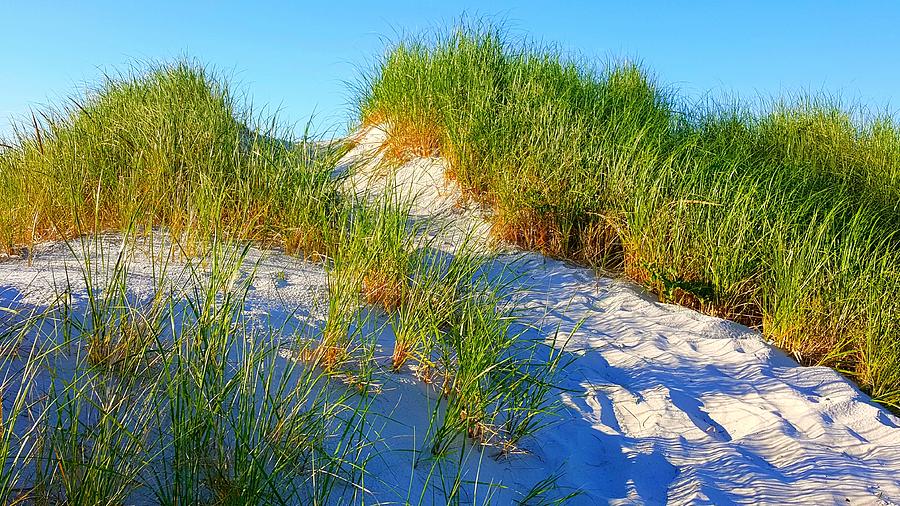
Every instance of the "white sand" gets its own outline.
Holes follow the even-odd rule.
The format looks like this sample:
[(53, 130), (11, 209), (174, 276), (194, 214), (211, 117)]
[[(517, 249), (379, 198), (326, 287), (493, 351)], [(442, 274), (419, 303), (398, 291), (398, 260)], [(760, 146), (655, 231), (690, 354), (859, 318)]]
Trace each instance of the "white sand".
[[(510, 504), (547, 475), (557, 474), (558, 495), (581, 490), (571, 504), (632, 503), (900, 504), (900, 422), (835, 372), (823, 367), (801, 367), (745, 327), (657, 301), (630, 283), (598, 277), (589, 270), (528, 253), (503, 253), (493, 272), (518, 273), (528, 322), (545, 336), (575, 331), (566, 351), (575, 360), (561, 373), (558, 395), (564, 406), (554, 424), (523, 443), (527, 453), (497, 459), (493, 450), (472, 449), (463, 476), (482, 485), (465, 484), (464, 502)], [(384, 372), (378, 375), (382, 387), (373, 404), (369, 421), (373, 442), (365, 486), (372, 495), (367, 502), (419, 501), (419, 491), (431, 468), (427, 461), (414, 465), (415, 448), (421, 450), (435, 394), (407, 373)], [(262, 260), (247, 310), (281, 320), (293, 312), (307, 324), (320, 325), (325, 286), (323, 268), (275, 253), (254, 251)], [(422, 219), (441, 219), (461, 230), (477, 226), (482, 238), (486, 228), (476, 210), (458, 210), (453, 207), (457, 193), (443, 182), (440, 159), (419, 159), (400, 168), (395, 181), (418, 197), (414, 211)], [(64, 263), (74, 261), (63, 247), (48, 245), (37, 250), (31, 267), (19, 259), (0, 264), (0, 288), (4, 299), (41, 304)], [(347, 163), (370, 156), (384, 134), (375, 129), (360, 133), (360, 144), (344, 159)], [(137, 256), (130, 286), (137, 294), (151, 286), (148, 262)], [(393, 339), (389, 331), (379, 333), (379, 360), (388, 363)], [(422, 502), (442, 505), (443, 498), (428, 490)], [(365, 186), (357, 177), (347, 183), (353, 189)], [(448, 247), (452, 248), (453, 234), (447, 234)], [(378, 161), (366, 160), (369, 170)]]

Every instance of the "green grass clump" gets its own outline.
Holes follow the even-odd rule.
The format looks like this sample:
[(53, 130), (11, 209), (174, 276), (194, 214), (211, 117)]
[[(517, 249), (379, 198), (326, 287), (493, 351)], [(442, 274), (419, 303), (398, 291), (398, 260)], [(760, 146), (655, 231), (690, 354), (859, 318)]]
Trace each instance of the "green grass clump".
[[(439, 333), (436, 341), (437, 373), (442, 379), (442, 388), (446, 403), (445, 411), (432, 439), (432, 454), (437, 457), (445, 456), (452, 447), (456, 434), (466, 434), (474, 443), (498, 447), (500, 455), (519, 450), (520, 441), (543, 427), (555, 408), (549, 394), (554, 387), (552, 381), (561, 363), (562, 353), (540, 341), (527, 337), (528, 329), (517, 324), (516, 311), (501, 295), (502, 289), (487, 283), (480, 275), (468, 281), (458, 302), (459, 312), (443, 332)], [(538, 357), (545, 348), (550, 353)]]
[(430, 383), (436, 380), (435, 376), (440, 374), (435, 353), (439, 342), (447, 330), (455, 324), (463, 311), (464, 303), (468, 296), (466, 288), (487, 259), (470, 249), (468, 236), (452, 254), (434, 249), (427, 243), (418, 250), (411, 267), (408, 292), (396, 313), (394, 324), (395, 341), (392, 356), (392, 370), (398, 371), (411, 360), (415, 364), (417, 374), (423, 381)]
[(328, 315), (319, 349), (310, 352), (312, 358), (320, 362), (326, 369), (334, 370), (350, 358), (351, 348), (355, 346), (352, 338), (364, 324), (359, 311), (364, 303), (385, 312), (393, 312), (402, 304), (408, 292), (408, 278), (415, 254), (416, 230), (410, 227), (409, 205), (399, 200), (396, 194), (389, 192), (371, 200), (358, 196), (348, 197), (335, 232), (335, 243), (332, 254), (325, 263), (329, 295), (327, 303)]
[(825, 97), (789, 97), (756, 107), (685, 102), (656, 83), (643, 68), (627, 62), (615, 62), (599, 68), (527, 42), (511, 42), (501, 28), (469, 22), (437, 36), (407, 38), (392, 48), (360, 85), (360, 123), (388, 125), (389, 137), (383, 152), (398, 163), (415, 156), (439, 153), (448, 161), (448, 176), (457, 180), (467, 196), (491, 207), (494, 236), (545, 254), (577, 260), (614, 273), (623, 273), (659, 294), (661, 299), (761, 328), (768, 337), (806, 363), (828, 364), (851, 376), (878, 401), (900, 409), (900, 313), (892, 295), (900, 280), (900, 199), (900, 126), (889, 116), (872, 116)]
[[(327, 305), (328, 314), (320, 341), (304, 354), (326, 371), (365, 391), (367, 386), (356, 378), (373, 363), (371, 336), (389, 328), (394, 338), (389, 369), (396, 374), (409, 365), (428, 389), (438, 395), (429, 431), (432, 456), (444, 461), (454, 451), (468, 451), (460, 441), (464, 434), (479, 445), (509, 452), (520, 449), (521, 441), (543, 427), (556, 407), (550, 398), (562, 354), (544, 344), (542, 338), (530, 338), (517, 320), (510, 281), (488, 275), (495, 257), (473, 247), (471, 232), (450, 253), (433, 248), (445, 231), (438, 224), (411, 219), (410, 206), (388, 184), (387, 191), (371, 199), (362, 197), (346, 208), (339, 244), (325, 264), (329, 294)], [(545, 348), (550, 354), (537, 358)]]
[(10, 250), (42, 240), (64, 238), (101, 230), (162, 226), (187, 242), (215, 234), (274, 243), (287, 249), (311, 255), (326, 253), (330, 240), (327, 231), (339, 199), (335, 183), (329, 176), (338, 152), (305, 140), (297, 144), (278, 139), (290, 133), (273, 118), (254, 118), (252, 108), (241, 105), (224, 80), (196, 64), (178, 61), (107, 78), (103, 85), (61, 109), (48, 109), (32, 116), (30, 123), (15, 127), (15, 137), (0, 154), (0, 238), (3, 247)]

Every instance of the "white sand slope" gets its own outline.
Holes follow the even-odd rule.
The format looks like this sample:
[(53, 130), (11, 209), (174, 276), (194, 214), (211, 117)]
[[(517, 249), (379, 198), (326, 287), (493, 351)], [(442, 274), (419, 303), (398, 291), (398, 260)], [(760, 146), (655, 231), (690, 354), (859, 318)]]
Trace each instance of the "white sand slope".
[[(801, 367), (747, 328), (675, 306), (661, 304), (629, 283), (598, 277), (592, 271), (529, 253), (505, 252), (493, 266), (495, 276), (516, 276), (525, 320), (543, 337), (573, 334), (565, 352), (572, 361), (561, 373), (557, 395), (563, 407), (551, 426), (524, 442), (525, 453), (498, 458), (493, 449), (471, 448), (464, 465), (463, 502), (511, 504), (541, 480), (555, 475), (557, 488), (549, 498), (580, 491), (570, 504), (705, 504), (900, 504), (900, 422), (831, 369)], [(407, 372), (392, 373), (385, 370), (377, 376), (382, 386), (369, 411), (369, 436), (372, 441), (364, 486), (370, 493), (367, 503), (443, 504), (443, 499), (432, 487), (420, 492), (432, 469), (427, 459), (418, 459), (437, 394)], [(251, 313), (277, 321), (287, 319), (314, 326), (321, 324), (325, 282), (323, 267), (273, 252), (254, 251), (252, 261), (261, 261), (247, 308)], [(444, 184), (440, 159), (419, 159), (398, 169), (395, 182), (417, 197), (414, 213), (423, 219), (442, 220), (461, 231), (475, 227), (482, 238), (486, 228), (477, 211), (455, 209), (455, 190)], [(40, 305), (60, 277), (63, 265), (75, 266), (70, 254), (57, 244), (38, 248), (31, 265), (19, 259), (0, 263), (1, 298)], [(373, 129), (360, 133), (360, 143), (343, 162), (361, 162), (369, 174), (378, 162), (374, 152), (384, 133)], [(137, 255), (129, 285), (137, 294), (153, 285), (148, 260)], [(394, 337), (378, 315), (371, 326), (378, 331), (378, 360), (388, 365)], [(346, 184), (352, 188), (364, 188), (360, 174)], [(446, 246), (452, 250), (455, 233), (446, 234)]]
[[(532, 455), (504, 463), (514, 476), (521, 476), (518, 466), (560, 471), (560, 485), (585, 492), (574, 502), (772, 503), (900, 503), (900, 421), (868, 399), (855, 386), (827, 367), (802, 367), (763, 341), (760, 334), (740, 325), (675, 306), (660, 303), (629, 283), (598, 277), (593, 272), (534, 254), (504, 256), (519, 276), (532, 321), (551, 336), (557, 328), (565, 334), (577, 329), (568, 347), (579, 356), (564, 372), (562, 398), (567, 408), (560, 421), (533, 441)], [(395, 182), (418, 200), (414, 210), (421, 215), (457, 216), (463, 230), (479, 220), (471, 211), (454, 211), (458, 194), (443, 181), (443, 165), (440, 159), (418, 159), (396, 170)], [(377, 166), (377, 148), (386, 134), (378, 127), (357, 134), (358, 144), (346, 160), (363, 159), (369, 169)]]

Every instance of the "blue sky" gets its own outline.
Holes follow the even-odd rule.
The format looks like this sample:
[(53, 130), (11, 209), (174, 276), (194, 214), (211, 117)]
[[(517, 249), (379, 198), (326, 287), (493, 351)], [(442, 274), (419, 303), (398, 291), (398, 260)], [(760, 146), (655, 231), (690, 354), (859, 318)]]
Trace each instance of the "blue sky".
[(401, 32), (423, 30), (451, 22), (464, 12), (504, 20), (513, 34), (555, 44), (589, 58), (628, 57), (641, 60), (662, 81), (690, 97), (732, 95), (751, 98), (800, 91), (823, 91), (880, 110), (898, 111), (900, 76), (900, 2), (777, 1), (769, 2), (564, 2), (526, 1), (484, 3), (443, 1), (363, 2), (318, 1), (314, 3), (158, 2), (20, 2), (3, 6), (0, 18), (2, 77), (0, 81), (0, 134), (9, 133), (9, 117), (20, 117), (33, 107), (55, 102), (98, 80), (102, 70), (114, 70), (137, 60), (191, 56), (233, 76), (256, 104), (280, 109), (285, 120), (302, 123), (316, 110), (317, 127), (340, 130), (348, 124), (349, 82)]

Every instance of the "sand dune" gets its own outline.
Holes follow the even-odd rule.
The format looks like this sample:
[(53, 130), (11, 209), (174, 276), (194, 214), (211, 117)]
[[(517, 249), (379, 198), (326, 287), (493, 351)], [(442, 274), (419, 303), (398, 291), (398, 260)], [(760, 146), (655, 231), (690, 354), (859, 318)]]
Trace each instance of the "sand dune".
[[(658, 301), (630, 283), (597, 276), (590, 270), (530, 253), (507, 250), (490, 266), (493, 277), (513, 280), (527, 330), (549, 340), (555, 335), (571, 336), (564, 349), (569, 363), (560, 376), (558, 395), (563, 407), (548, 427), (524, 443), (523, 453), (499, 457), (493, 449), (470, 448), (463, 476), (481, 485), (466, 484), (465, 500), (507, 505), (548, 475), (556, 476), (560, 493), (579, 492), (571, 504), (633, 503), (900, 504), (900, 420), (879, 407), (835, 371), (822, 367), (801, 367), (748, 328)], [(367, 420), (371, 445), (365, 486), (374, 502), (442, 503), (431, 493), (408, 498), (408, 492), (426, 480), (431, 466), (415, 460), (437, 393), (414, 379), (410, 371), (391, 373), (386, 370), (377, 375), (381, 385)], [(261, 322), (291, 322), (316, 328), (324, 318), (325, 273), (322, 267), (274, 252), (253, 250), (248, 263), (260, 262), (246, 310)], [(458, 193), (444, 182), (441, 159), (417, 159), (399, 168), (392, 182), (414, 200), (416, 219), (443, 221), (444, 246), (450, 253), (462, 231), (475, 229), (478, 237), (486, 238), (486, 225), (478, 210), (455, 208)], [(33, 259), (0, 262), (0, 284), (6, 304), (44, 305), (62, 279), (63, 267), (77, 269), (77, 260), (60, 244), (45, 244), (35, 250)], [(374, 127), (357, 135), (359, 143), (342, 162), (362, 166), (346, 187), (360, 191), (378, 191), (377, 148), (384, 134)], [(128, 287), (138, 294), (151, 289), (152, 275), (149, 259), (136, 253)], [(384, 315), (373, 314), (371, 326), (378, 331), (378, 359), (387, 365), (394, 339)], [(106, 247), (116, 249), (118, 237), (109, 236)], [(77, 296), (77, 279), (71, 278)]]

